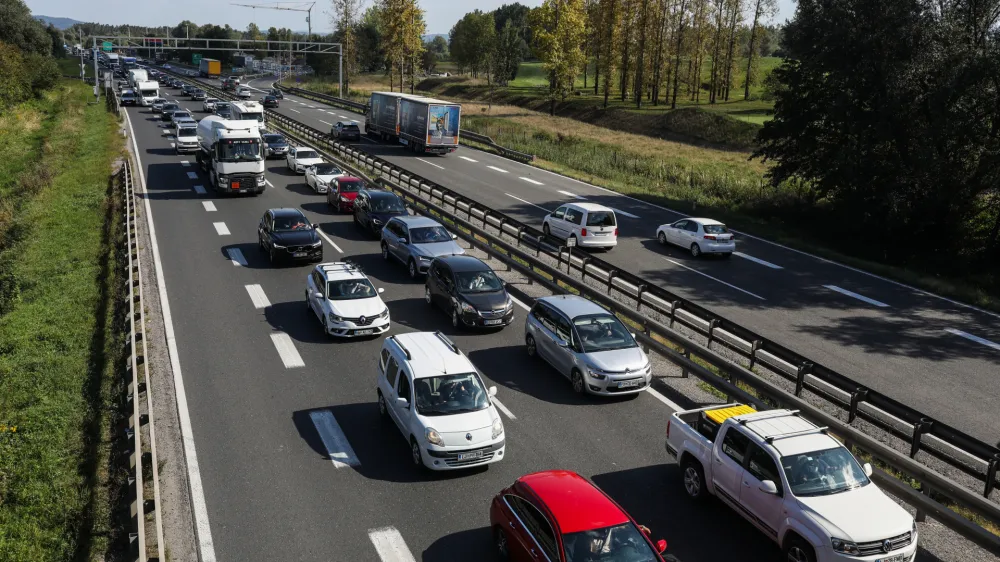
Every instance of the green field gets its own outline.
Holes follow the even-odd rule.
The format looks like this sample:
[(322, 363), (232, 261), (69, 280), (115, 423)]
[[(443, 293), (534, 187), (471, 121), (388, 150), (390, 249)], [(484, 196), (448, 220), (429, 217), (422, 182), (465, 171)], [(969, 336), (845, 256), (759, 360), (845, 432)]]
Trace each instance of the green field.
[(102, 104), (89, 105), (93, 90), (79, 81), (61, 81), (41, 99), (10, 108), (0, 116), (0, 373), (0, 525), (0, 560), (26, 561), (102, 560), (116, 534), (112, 520), (108, 469), (112, 374), (120, 372), (123, 343), (115, 334), (125, 318), (112, 314), (124, 288), (116, 264), (121, 208), (107, 196), (112, 160), (123, 150), (115, 119)]

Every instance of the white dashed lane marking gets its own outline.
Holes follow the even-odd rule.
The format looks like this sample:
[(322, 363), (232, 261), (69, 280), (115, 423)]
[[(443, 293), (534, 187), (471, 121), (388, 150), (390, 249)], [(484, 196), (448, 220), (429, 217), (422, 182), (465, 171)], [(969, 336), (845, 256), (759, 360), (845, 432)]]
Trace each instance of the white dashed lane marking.
[(217, 222), (213, 224), (218, 234), (222, 236), (230, 235), (230, 231), (224, 222)]
[(194, 191), (199, 194), (205, 194), (206, 192), (205, 188), (201, 185), (197, 185), (193, 186)]
[(460, 156), (461, 159), (474, 163), (477, 163), (478, 161), (474, 159), (464, 156)]
[(345, 253), (327, 234), (321, 230), (316, 230), (320, 235), (340, 253)]
[(435, 164), (421, 158), (414, 158), (417, 160), (424, 163), (443, 170), (445, 168), (437, 164)]
[(948, 328), (944, 331), (956, 335), (977, 343), (984, 345), (995, 350), (1000, 351), (1000, 344), (991, 341), (953, 328)]
[(547, 213), (550, 211), (545, 208), (530, 202), (521, 198), (508, 193), (504, 194), (514, 199), (535, 207)]
[(369, 537), (375, 548), (382, 562), (415, 562), (415, 560), (398, 530), (393, 527), (388, 527), (379, 529), (373, 529), (369, 531)]
[(187, 177), (190, 179), (197, 179), (197, 177), (198, 177), (196, 172), (187, 172)]
[(361, 465), (350, 444), (336, 420), (332, 412), (328, 410), (319, 410), (310, 412), (310, 417), (327, 452), (328, 457), (337, 469), (349, 466), (357, 467)]
[(585, 200), (586, 198), (582, 196), (563, 190), (559, 190), (558, 192), (569, 197), (582, 200)]
[(503, 173), (509, 173), (509, 172), (503, 169), (493, 166), (486, 166), (489, 168), (498, 172)]
[(519, 177), (519, 179), (535, 185), (544, 185), (543, 183), (526, 177)]
[(759, 264), (772, 269), (779, 270), (783, 269), (783, 267), (761, 259), (746, 254), (741, 252), (734, 252), (733, 254), (737, 256)]
[(182, 166), (187, 167), (191, 166), (190, 165), (190, 162), (186, 160), (184, 160), (180, 162)]
[(203, 204), (205, 211), (210, 212), (215, 212), (218, 210), (217, 209), (212, 201), (203, 201)]
[(663, 258), (666, 261), (695, 273), (698, 274), (722, 284), (760, 300), (766, 300), (765, 298), (748, 291), (729, 283), (717, 278), (704, 273), (671, 259)]
[(252, 284), (250, 285), (244, 285), (254, 305), (255, 309), (262, 309), (272, 306), (268, 299), (260, 284)]
[(508, 416), (512, 420), (516, 419), (516, 416), (503, 404), (498, 399), (494, 397), (492, 400), (493, 404), (501, 411)]
[(877, 307), (884, 308), (889, 306), (889, 305), (862, 295), (834, 285), (824, 285), (824, 287), (831, 290), (862, 301)]
[(237, 248), (229, 248), (227, 252), (233, 265), (246, 267), (248, 264), (241, 250)]
[(288, 334), (281, 332), (276, 332), (271, 334), (271, 339), (286, 369), (287, 368), (293, 368), (304, 367), (305, 364)]

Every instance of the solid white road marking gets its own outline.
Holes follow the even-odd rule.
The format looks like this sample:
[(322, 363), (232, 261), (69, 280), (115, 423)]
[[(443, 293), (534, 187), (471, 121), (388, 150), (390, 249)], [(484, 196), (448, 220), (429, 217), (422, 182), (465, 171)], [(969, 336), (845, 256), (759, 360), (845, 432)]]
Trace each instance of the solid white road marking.
[(535, 204), (513, 195), (508, 193), (504, 194), (508, 196), (522, 202), (533, 206), (546, 212), (548, 214), (549, 210), (545, 208)]
[(608, 207), (612, 210), (617, 214), (619, 215), (623, 215), (630, 218), (635, 219), (637, 219), (642, 218), (636, 215), (630, 213), (613, 207)]
[(530, 311), (530, 307), (518, 299), (514, 297), (509, 295), (512, 301), (526, 311)]
[(585, 200), (586, 198), (582, 196), (563, 190), (558, 190), (559, 193), (576, 199)]
[(772, 269), (779, 270), (783, 269), (783, 267), (750, 255), (736, 251), (738, 252), (733, 252), (733, 254), (740, 257), (754, 262), (764, 266)]
[(526, 177), (520, 177), (518, 178), (522, 180), (535, 185), (544, 185), (543, 183)]
[(175, 148), (176, 146), (177, 145), (173, 142), (170, 143), (171, 148)]
[(979, 337), (953, 328), (948, 328), (944, 331), (962, 337), (991, 348), (1000, 352), (1000, 344)]
[(304, 363), (289, 335), (283, 332), (276, 332), (271, 334), (271, 339), (286, 369), (288, 368), (304, 367)]
[(246, 267), (248, 264), (241, 250), (237, 248), (229, 248), (227, 252), (233, 264), (233, 265)]
[(297, 113), (301, 113), (300, 111), (290, 108), (288, 109), (291, 111)]
[(230, 235), (230, 231), (224, 222), (217, 222), (213, 223), (215, 228), (220, 236)]
[[(352, 119), (350, 117), (342, 115), (338, 116), (342, 119), (348, 120)], [(332, 111), (331, 114), (333, 114)]]
[(206, 192), (205, 188), (201, 185), (197, 185), (193, 186), (194, 191), (199, 194), (206, 194)]
[(369, 530), (369, 537), (375, 548), (382, 562), (415, 562), (415, 560), (398, 530), (393, 527), (385, 527), (385, 528)]
[(186, 160), (183, 160), (179, 163), (181, 163), (181, 165), (185, 167), (189, 167), (190, 166), (190, 162)]
[[(164, 270), (159, 252), (150, 198), (144, 197), (144, 203), (151, 244), (152, 253), (166, 340), (173, 378), (176, 404), (188, 479), (188, 488), (194, 520), (196, 537), (201, 562), (217, 562), (200, 470), (180, 362), (180, 355), (178, 350), (164, 274)], [(134, 153), (139, 161), (138, 170), (142, 191), (146, 193), (146, 183), (139, 149), (129, 115), (125, 111), (125, 118), (128, 125)]]
[(333, 126), (332, 125), (332, 123), (324, 121), (325, 120), (319, 120), (320, 122), (325, 124)]
[(505, 174), (510, 172), (503, 169), (493, 166), (486, 166), (489, 168), (494, 170), (498, 172), (505, 173)]
[(474, 159), (464, 156), (460, 156), (461, 159), (474, 163), (478, 163), (478, 161)]
[(212, 201), (203, 201), (203, 205), (205, 209), (205, 211), (209, 212), (213, 212), (217, 211), (217, 209)]
[(273, 184), (270, 183), (269, 180), (265, 179), (265, 182), (269, 187), (274, 188)]
[(250, 285), (244, 285), (256, 309), (262, 309), (272, 306), (268, 299), (260, 284), (252, 284)]
[(493, 404), (501, 411), (508, 416), (512, 420), (516, 419), (516, 416), (501, 402), (495, 397), (492, 400)]
[(663, 258), (664, 260), (683, 268), (713, 280), (751, 296), (761, 300), (766, 300), (765, 298), (743, 289), (717, 278), (704, 273), (671, 259)]
[(824, 287), (831, 290), (857, 299), (880, 308), (888, 307), (889, 305), (848, 290), (839, 287), (834, 285), (824, 285)]
[(328, 457), (337, 469), (349, 466), (360, 467), (360, 462), (357, 458), (350, 444), (331, 411), (327, 410), (310, 411), (310, 416), (327, 452)]
[(187, 177), (190, 179), (197, 179), (198, 177), (196, 172), (187, 172)]
[(320, 229), (317, 229), (317, 232), (330, 244), (340, 253), (344, 253), (344, 251), (324, 232)]
[(651, 386), (646, 388), (647, 393), (648, 393), (658, 400), (664, 404), (674, 412), (680, 411), (684, 410), (679, 405), (669, 399), (665, 396), (654, 389)]
[(437, 164), (435, 164), (421, 158), (415, 158), (415, 159), (424, 163), (443, 170), (445, 168)]

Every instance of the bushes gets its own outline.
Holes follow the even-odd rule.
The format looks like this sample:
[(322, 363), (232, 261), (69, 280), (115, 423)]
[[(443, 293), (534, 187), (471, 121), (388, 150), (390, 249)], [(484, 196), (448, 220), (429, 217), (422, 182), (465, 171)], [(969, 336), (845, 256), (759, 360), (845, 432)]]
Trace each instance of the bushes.
[(3, 78), (0, 82), (0, 111), (22, 102), (33, 96), (38, 96), (43, 91), (51, 88), (60, 77), (60, 71), (57, 64), (51, 57), (33, 53), (24, 53), (17, 48), (6, 43), (0, 42), (0, 74)]

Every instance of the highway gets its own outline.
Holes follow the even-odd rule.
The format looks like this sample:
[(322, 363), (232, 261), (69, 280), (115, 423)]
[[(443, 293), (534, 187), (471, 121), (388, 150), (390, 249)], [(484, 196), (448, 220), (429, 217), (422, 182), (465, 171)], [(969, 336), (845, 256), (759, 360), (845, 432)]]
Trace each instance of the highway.
[[(358, 147), (480, 202), (540, 228), (543, 216), (563, 203), (584, 198), (617, 209), (620, 227), (619, 247), (599, 257), (639, 275), (821, 363), (988, 442), (1000, 439), (992, 407), (997, 397), (996, 381), (1000, 360), (1000, 316), (957, 303), (747, 235), (739, 235), (738, 252), (732, 259), (694, 258), (681, 248), (660, 246), (655, 239), (656, 226), (675, 221), (684, 215), (495, 155), (464, 147), (447, 156), (415, 155), (398, 146), (378, 144), (365, 137)], [(363, 116), (289, 94), (276, 111), (314, 127), (327, 130), (337, 121), (351, 119), (363, 124)], [(248, 84), (263, 93), (273, 78), (259, 78)]]
[[(453, 330), (445, 315), (424, 304), (422, 283), (409, 282), (401, 265), (382, 262), (376, 240), (357, 233), (349, 215), (337, 215), (279, 160), (269, 161), (267, 191), (260, 197), (213, 197), (192, 155), (175, 155), (167, 132), (146, 108), (128, 107), (156, 235), (200, 469), (216, 560), (407, 560), (442, 561), (490, 559), (491, 547), (487, 508), (493, 495), (523, 473), (552, 468), (573, 469), (592, 479), (670, 546), (670, 552), (685, 562), (713, 562), (737, 556), (756, 561), (780, 559), (779, 550), (734, 512), (714, 501), (696, 506), (683, 495), (678, 468), (663, 450), (665, 425), (673, 405), (652, 392), (630, 400), (577, 399), (564, 379), (526, 355), (523, 348), (524, 309), (518, 307), (514, 324), (500, 332), (480, 334)], [(499, 393), (507, 433), (508, 457), (488, 469), (438, 475), (419, 472), (410, 465), (407, 446), (396, 429), (380, 421), (375, 400), (375, 368), (381, 340), (339, 342), (326, 337), (301, 298), (308, 266), (270, 267), (256, 248), (256, 227), (266, 208), (300, 207), (324, 232), (326, 260), (350, 258), (361, 264), (383, 295), (393, 317), (392, 332), (441, 330), (454, 339)], [(916, 559), (922, 562), (954, 559), (955, 537), (944, 542), (928, 539)], [(428, 161), (450, 167), (462, 155), (492, 163), (481, 153), (463, 150), (446, 158)], [(518, 285), (516, 294), (524, 304), (540, 294), (537, 287)], [(392, 559), (377, 549), (390, 547), (410, 555)], [(670, 375), (670, 367), (657, 358), (654, 375)], [(180, 101), (201, 119), (200, 102)], [(920, 526), (933, 538), (935, 523)], [(984, 559), (969, 548), (965, 559)], [(177, 98), (175, 90), (166, 89), (167, 99)]]

